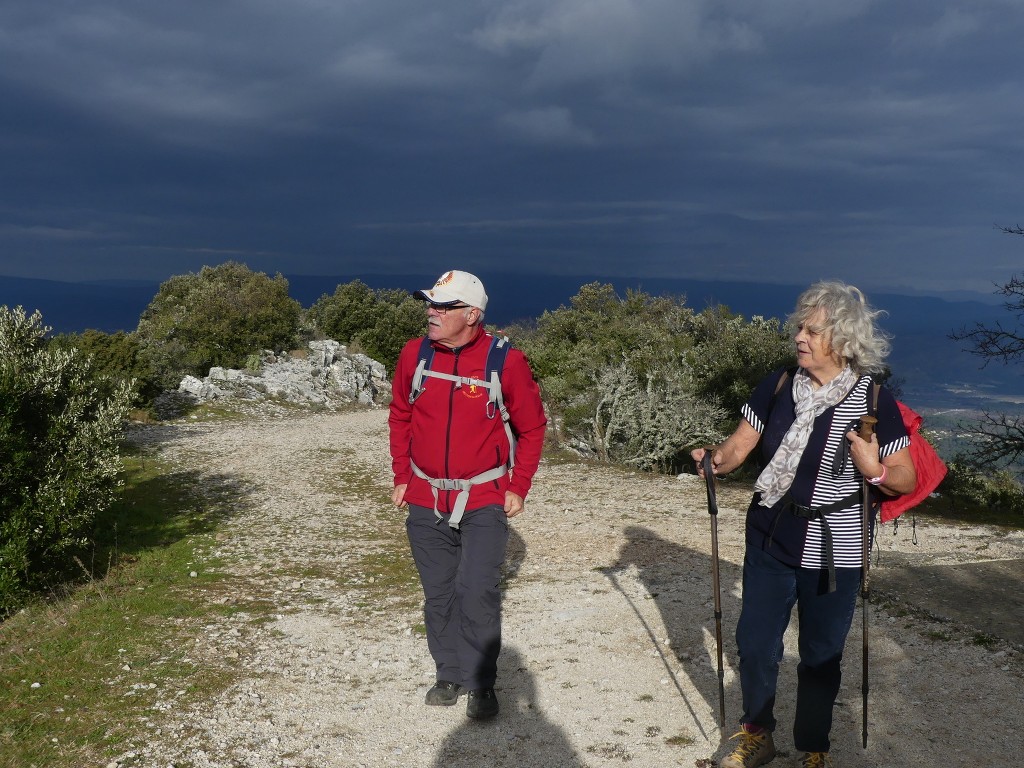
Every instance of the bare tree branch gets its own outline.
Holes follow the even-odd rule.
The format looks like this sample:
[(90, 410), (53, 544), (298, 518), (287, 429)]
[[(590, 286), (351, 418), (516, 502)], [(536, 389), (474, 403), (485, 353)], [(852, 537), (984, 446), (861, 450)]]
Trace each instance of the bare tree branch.
[[(997, 287), (995, 292), (1005, 296), (1006, 300), (1003, 305), (1007, 312), (1015, 318), (1016, 322), (1011, 328), (998, 321), (993, 325), (977, 323), (972, 326), (966, 326), (948, 336), (953, 340), (967, 342), (967, 352), (984, 359), (983, 368), (993, 361), (1001, 361), (1005, 366), (1024, 358), (1024, 330), (1020, 327), (1024, 319), (1024, 277), (1014, 275), (1006, 283)], [(1024, 235), (1024, 228), (1018, 227), (1008, 228), (1000, 227), (1001, 231), (1010, 234)]]
[[(979, 422), (957, 424), (963, 437), (967, 438), (967, 446), (961, 453), (962, 460), (974, 467), (987, 469), (1014, 468), (1019, 474), (1024, 458), (1024, 417), (984, 411)], [(983, 366), (993, 361), (1000, 361), (1005, 365), (1024, 360), (1024, 276), (1013, 275), (1005, 284), (998, 286), (996, 292), (1005, 297), (1004, 308), (1016, 320), (1013, 325), (997, 322), (993, 325), (978, 323), (951, 334), (950, 339), (969, 343), (968, 351), (984, 360)], [(1005, 234), (1024, 235), (1024, 227), (998, 227)]]

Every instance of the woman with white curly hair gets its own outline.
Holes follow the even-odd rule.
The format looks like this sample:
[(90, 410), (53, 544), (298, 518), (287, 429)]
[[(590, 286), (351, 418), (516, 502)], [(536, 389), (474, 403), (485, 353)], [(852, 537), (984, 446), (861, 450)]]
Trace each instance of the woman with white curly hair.
[[(852, 621), (862, 574), (862, 484), (865, 479), (882, 495), (899, 495), (913, 490), (917, 479), (909, 451), (909, 438), (893, 395), (883, 387), (878, 394), (875, 431), (867, 441), (857, 434), (858, 419), (872, 411), (873, 375), (881, 372), (890, 344), (874, 323), (880, 313), (870, 307), (859, 288), (827, 280), (810, 286), (800, 297), (788, 323), (793, 330), (798, 369), (776, 371), (759, 384), (742, 410), (743, 418), (735, 432), (712, 451), (711, 463), (716, 476), (736, 469), (759, 444), (766, 465), (755, 483), (755, 493), (747, 512), (742, 607), (736, 633), (743, 707), (736, 747), (721, 763), (721, 768), (753, 768), (774, 759), (774, 707), (779, 664), (783, 655), (783, 638), (794, 604), (799, 610), (799, 664), (793, 737), (801, 768), (832, 766), (829, 737), (834, 704), (840, 687), (842, 654)], [(691, 452), (702, 477), (705, 448)]]

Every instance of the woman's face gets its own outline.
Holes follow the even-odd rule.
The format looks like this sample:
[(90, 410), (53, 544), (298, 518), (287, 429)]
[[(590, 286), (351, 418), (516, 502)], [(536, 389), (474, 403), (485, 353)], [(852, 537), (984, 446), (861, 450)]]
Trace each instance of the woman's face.
[(826, 383), (836, 376), (843, 368), (843, 361), (831, 347), (831, 335), (827, 325), (824, 310), (819, 308), (802, 323), (798, 327), (794, 338), (796, 347), (798, 365), (806, 370), (809, 375), (820, 385)]

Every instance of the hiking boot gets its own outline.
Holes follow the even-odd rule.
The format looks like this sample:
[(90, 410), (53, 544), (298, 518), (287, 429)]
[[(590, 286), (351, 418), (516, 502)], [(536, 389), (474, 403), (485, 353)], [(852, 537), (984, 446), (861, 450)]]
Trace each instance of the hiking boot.
[(804, 753), (797, 763), (797, 768), (834, 768), (834, 765), (830, 757), (828, 752), (811, 752)]
[(464, 691), (463, 687), (460, 684), (443, 680), (439, 680), (427, 691), (425, 699), (425, 704), (433, 706), (450, 706), (456, 704), (459, 697)]
[(746, 730), (742, 730), (732, 736), (731, 739), (739, 739), (739, 742), (731, 753), (721, 761), (720, 768), (754, 768), (768, 763), (776, 756), (776, 752), (770, 731), (751, 732)]
[(467, 716), (474, 719), (480, 720), (492, 718), (498, 714), (499, 706), (495, 692), (493, 688), (483, 688), (485, 689), (472, 690), (469, 692), (467, 704)]

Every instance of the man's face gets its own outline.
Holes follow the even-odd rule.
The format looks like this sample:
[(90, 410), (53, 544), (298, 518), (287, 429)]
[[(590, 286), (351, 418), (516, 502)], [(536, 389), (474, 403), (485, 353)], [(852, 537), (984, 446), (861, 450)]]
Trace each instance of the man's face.
[(427, 303), (428, 335), (431, 340), (452, 348), (460, 347), (471, 341), (475, 333), (475, 326), (479, 316), (479, 310), (464, 304), (446, 307)]

